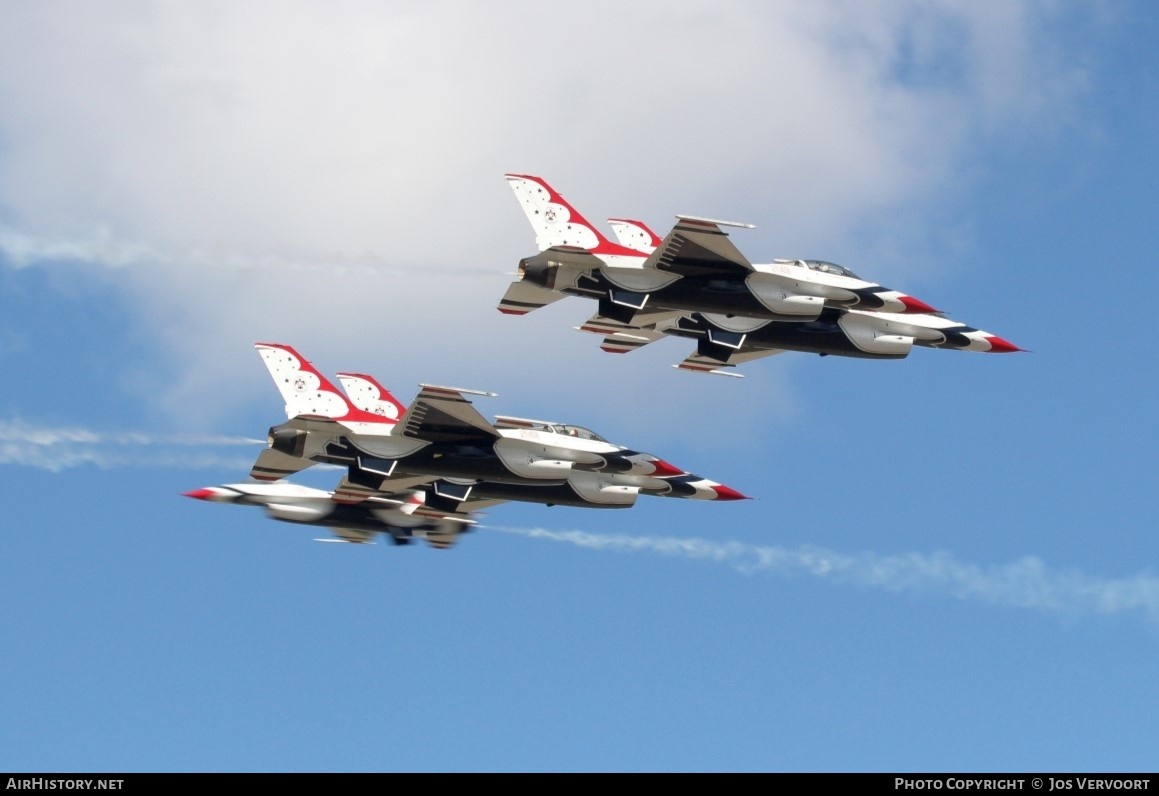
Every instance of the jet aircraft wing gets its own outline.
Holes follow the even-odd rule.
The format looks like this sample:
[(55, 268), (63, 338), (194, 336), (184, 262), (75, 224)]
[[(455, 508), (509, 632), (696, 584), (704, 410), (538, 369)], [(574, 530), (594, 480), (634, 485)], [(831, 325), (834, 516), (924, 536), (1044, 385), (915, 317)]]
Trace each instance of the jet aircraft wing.
[(710, 276), (716, 274), (735, 276), (745, 274), (754, 270), (752, 263), (732, 244), (722, 226), (753, 228), (754, 225), (677, 215), (677, 223), (647, 259), (643, 267), (678, 273), (682, 276)]
[(478, 412), (464, 394), (470, 394), (494, 397), (494, 393), (451, 387), (422, 384), (421, 389), (404, 415), (402, 435), (430, 442), (477, 443), (488, 444), (501, 436), (492, 424)]

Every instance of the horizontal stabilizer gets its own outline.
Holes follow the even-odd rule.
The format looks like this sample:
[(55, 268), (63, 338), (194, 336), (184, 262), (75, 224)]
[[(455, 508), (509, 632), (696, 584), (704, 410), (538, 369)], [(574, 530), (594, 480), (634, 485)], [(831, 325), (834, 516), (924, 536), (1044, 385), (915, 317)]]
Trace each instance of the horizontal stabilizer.
[(680, 363), (672, 366), (675, 368), (691, 372), (743, 378), (743, 374), (736, 373), (723, 369), (734, 367), (694, 353)]
[(459, 532), (455, 530), (445, 530), (440, 528), (439, 530), (431, 530), (425, 531), (420, 534), (416, 533), (416, 536), (421, 535), (431, 547), (438, 549), (451, 549), (457, 541)]
[(616, 333), (605, 337), (600, 346), (601, 350), (610, 353), (628, 353), (663, 338), (665, 334), (657, 332), (645, 332), (641, 334)]
[(671, 365), (682, 371), (689, 371), (693, 373), (706, 373), (710, 375), (728, 375), (735, 379), (744, 379), (744, 374), (723, 370), (723, 367), (733, 367), (730, 365), (722, 365), (719, 363), (714, 363), (712, 359), (706, 359), (695, 355), (686, 359), (678, 365)]
[(356, 544), (373, 544), (374, 532), (357, 529), (335, 527), (330, 529), (338, 540), (325, 540), (328, 541), (335, 541), (339, 540), (344, 542)]
[(380, 494), (379, 490), (367, 484), (355, 482), (345, 476), (334, 489), (332, 500), (337, 503), (350, 504), (358, 503)]
[(308, 459), (290, 455), (271, 449), (265, 449), (259, 455), (250, 472), (250, 477), (257, 480), (266, 481), (277, 481), (312, 466), (314, 462)]
[(725, 348), (726, 355), (719, 358), (708, 356), (695, 352), (674, 367), (689, 371), (741, 377), (743, 375), (724, 370), (718, 370), (722, 368), (731, 368), (758, 359), (785, 353), (784, 349), (769, 348), (741, 350), (730, 350)]
[(610, 353), (626, 353), (666, 337), (664, 329), (674, 326), (683, 313), (674, 311), (661, 311), (657, 312), (638, 313), (630, 324), (596, 313), (581, 326), (575, 328), (580, 331), (606, 335), (600, 349)]
[(411, 516), (439, 520), (447, 524), (447, 528), (458, 527), (460, 532), (464, 532), (477, 523), (469, 516), (469, 512), (475, 510), (483, 505), (492, 505), (501, 501), (468, 500), (462, 502), (457, 510), (453, 511), (442, 510), (425, 504), (418, 506)]
[(511, 284), (502, 298), (498, 306), (499, 311), (505, 314), (516, 315), (523, 315), (566, 297), (566, 294), (550, 290), (525, 281), (516, 281)]

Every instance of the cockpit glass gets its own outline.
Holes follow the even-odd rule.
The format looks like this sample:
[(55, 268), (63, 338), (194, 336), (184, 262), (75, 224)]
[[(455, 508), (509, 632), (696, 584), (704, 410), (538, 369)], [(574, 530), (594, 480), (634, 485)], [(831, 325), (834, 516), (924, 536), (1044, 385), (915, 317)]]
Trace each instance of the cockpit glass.
[(816, 271), (833, 274), (856, 279), (861, 279), (854, 272), (849, 269), (831, 262), (816, 260), (803, 260), (804, 265), (810, 269)]
[(550, 426), (551, 430), (555, 433), (578, 438), (583, 439), (605, 442), (603, 438), (591, 430), (578, 426), (561, 424)]

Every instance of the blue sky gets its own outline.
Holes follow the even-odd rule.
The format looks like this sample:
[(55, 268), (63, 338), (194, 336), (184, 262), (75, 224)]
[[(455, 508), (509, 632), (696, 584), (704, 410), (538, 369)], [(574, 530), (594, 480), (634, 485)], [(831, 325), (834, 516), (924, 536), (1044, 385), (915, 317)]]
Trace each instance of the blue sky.
[[(504, 4), (105, 3), (0, 4), (0, 480), (7, 517), (0, 540), (0, 769), (15, 771), (1154, 771), (1159, 725), (1159, 540), (1156, 536), (1156, 361), (1145, 301), (1155, 290), (1159, 14), (1149, 3), (771, 3)], [(480, 411), (579, 423), (755, 497), (721, 504), (646, 497), (624, 512), (508, 504), (490, 510), (454, 550), (315, 544), (315, 530), (273, 522), (258, 510), (188, 501), (185, 490), (243, 480), (282, 404), (252, 346), (257, 340), (291, 343), (325, 372), (372, 372), (405, 402), (423, 381), (492, 391)], [(895, 363), (788, 355), (748, 364), (741, 380), (678, 373), (688, 341), (663, 341), (623, 357), (600, 353), (597, 338), (572, 331), (593, 309), (573, 298), (517, 319), (494, 308), (535, 239), (502, 175), (512, 171), (543, 175), (590, 219), (636, 216), (663, 232), (678, 212), (754, 223), (732, 239), (753, 260), (801, 256), (835, 261), (1032, 351), (1011, 356), (920, 350)], [(299, 480), (322, 487), (338, 475), (322, 469)]]

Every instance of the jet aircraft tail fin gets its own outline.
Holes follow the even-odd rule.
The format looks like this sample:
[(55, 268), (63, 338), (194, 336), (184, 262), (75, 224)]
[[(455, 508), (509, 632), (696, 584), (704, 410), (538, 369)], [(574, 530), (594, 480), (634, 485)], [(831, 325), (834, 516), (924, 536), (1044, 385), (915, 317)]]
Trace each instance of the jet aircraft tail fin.
[(539, 250), (544, 251), (559, 246), (593, 250), (605, 245), (612, 245), (603, 234), (588, 221), (542, 178), (529, 175), (507, 174), (506, 177), (535, 232)]
[(390, 422), (398, 422), (405, 413), (405, 406), (373, 377), (369, 375), (343, 372), (336, 374), (349, 400), (356, 408), (379, 416)]
[(642, 221), (619, 218), (609, 218), (608, 221), (618, 242), (623, 246), (649, 255), (662, 244), (662, 239)]
[(306, 359), (290, 346), (282, 344), (259, 343), (255, 345), (284, 400), (287, 418), (306, 417), (320, 417), (340, 421), (349, 421), (374, 424), (378, 426), (394, 424), (398, 419), (391, 419), (359, 409)]
[(603, 263), (626, 267), (640, 268), (647, 256), (639, 250), (611, 241), (585, 218), (542, 178), (529, 175), (507, 174), (506, 177), (535, 232), (539, 251), (557, 250), (590, 252)]

